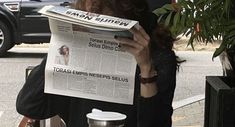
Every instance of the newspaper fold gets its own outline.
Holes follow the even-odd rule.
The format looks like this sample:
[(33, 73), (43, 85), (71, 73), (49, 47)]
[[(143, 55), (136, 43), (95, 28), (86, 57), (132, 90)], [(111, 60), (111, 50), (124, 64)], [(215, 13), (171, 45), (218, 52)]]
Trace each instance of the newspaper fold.
[(45, 93), (55, 94), (76, 97), (110, 102), (126, 104), (133, 104), (135, 74), (136, 66), (136, 61), (132, 55), (122, 50), (121, 49), (118, 41), (114, 39), (114, 36), (131, 37), (133, 36), (128, 30), (134, 27), (138, 27), (138, 23), (139, 22), (110, 16), (96, 14), (68, 8), (56, 6), (44, 6), (39, 12), (49, 18), (49, 22), (51, 33), (51, 38), (45, 72)]

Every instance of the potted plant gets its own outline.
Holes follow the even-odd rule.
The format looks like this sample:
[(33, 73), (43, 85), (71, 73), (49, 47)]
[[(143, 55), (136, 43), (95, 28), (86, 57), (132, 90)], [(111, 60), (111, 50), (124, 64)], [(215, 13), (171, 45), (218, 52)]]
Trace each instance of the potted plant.
[(235, 125), (235, 77), (234, 79), (235, 72), (232, 68), (235, 68), (235, 1), (233, 0), (178, 0), (178, 2), (171, 4), (167, 4), (160, 8), (155, 10), (154, 12), (159, 18), (159, 22), (163, 23), (170, 28), (172, 33), (176, 38), (180, 35), (184, 35), (189, 37), (188, 45), (190, 45), (194, 49), (195, 40), (207, 43), (211, 43), (217, 40), (221, 40), (220, 46), (216, 49), (213, 55), (213, 58), (220, 55), (223, 68), (228, 72), (226, 72), (227, 76), (219, 77), (221, 76), (206, 76), (206, 86), (205, 109), (205, 116), (204, 127), (234, 127)]
[[(163, 23), (167, 26), (169, 26), (171, 31), (175, 37), (182, 35), (189, 37), (188, 45), (190, 45), (194, 49), (195, 40), (207, 43), (211, 43), (217, 40), (221, 40), (220, 46), (214, 51), (213, 58), (218, 56), (225, 51), (229, 55), (228, 58), (232, 67), (235, 68), (235, 10), (234, 12), (235, 6), (235, 0), (178, 0), (178, 3), (167, 4), (160, 8), (153, 11), (159, 18), (159, 22)], [(228, 65), (225, 60), (221, 63), (225, 65)], [(235, 75), (234, 71), (231, 73), (226, 73)], [(231, 70), (232, 68), (226, 70)], [(228, 68), (228, 66), (224, 68)], [(223, 56), (225, 55), (220, 55)]]

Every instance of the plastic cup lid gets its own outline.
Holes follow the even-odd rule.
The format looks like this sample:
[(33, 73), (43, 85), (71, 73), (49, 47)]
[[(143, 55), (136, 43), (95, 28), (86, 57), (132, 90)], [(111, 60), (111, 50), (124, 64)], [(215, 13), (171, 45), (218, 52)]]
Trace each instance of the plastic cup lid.
[(87, 116), (86, 114), (87, 118), (95, 120), (104, 121), (115, 121), (124, 120), (126, 119), (126, 115), (116, 112), (103, 111), (96, 109), (92, 109), (92, 112), (87, 114)]

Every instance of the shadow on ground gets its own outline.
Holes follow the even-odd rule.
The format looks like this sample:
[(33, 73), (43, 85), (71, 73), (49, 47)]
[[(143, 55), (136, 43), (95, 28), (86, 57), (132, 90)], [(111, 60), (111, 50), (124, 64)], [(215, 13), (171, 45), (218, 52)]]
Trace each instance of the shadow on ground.
[(48, 54), (46, 53), (27, 53), (19, 52), (21, 53), (17, 52), (7, 52), (6, 55), (5, 55), (1, 58), (42, 58), (46, 56)]

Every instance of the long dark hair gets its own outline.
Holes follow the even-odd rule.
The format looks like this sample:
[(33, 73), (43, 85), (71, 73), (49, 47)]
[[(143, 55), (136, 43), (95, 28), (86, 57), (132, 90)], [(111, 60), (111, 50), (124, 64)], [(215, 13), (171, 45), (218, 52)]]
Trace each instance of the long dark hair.
[[(144, 0), (91, 0), (92, 2), (92, 7), (91, 12), (104, 14), (106, 10), (106, 9), (111, 10), (112, 10), (114, 15), (112, 16), (116, 16), (118, 17), (132, 19), (139, 20), (144, 13), (148, 12), (148, 5), (146, 1)], [(86, 4), (85, 6), (86, 0), (78, 0), (75, 4), (75, 9), (85, 10)]]
[[(92, 5), (91, 12), (103, 14), (106, 14), (106, 10), (107, 11), (111, 10), (113, 12), (113, 16), (124, 18), (126, 18), (139, 21), (142, 26), (146, 26), (146, 24), (150, 24), (148, 20), (156, 20), (154, 19), (145, 19), (146, 16), (150, 13), (147, 1), (145, 0), (92, 0)], [(145, 31), (156, 41), (154, 41), (158, 47), (170, 50), (172, 50), (175, 39), (173, 38), (169, 29), (163, 25), (161, 24), (157, 24), (157, 21), (155, 21), (156, 25), (154, 25), (154, 28), (150, 28), (150, 30)], [(75, 9), (85, 10), (85, 4), (86, 0), (78, 0), (75, 4)]]

